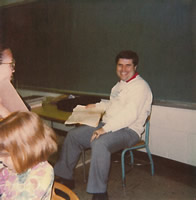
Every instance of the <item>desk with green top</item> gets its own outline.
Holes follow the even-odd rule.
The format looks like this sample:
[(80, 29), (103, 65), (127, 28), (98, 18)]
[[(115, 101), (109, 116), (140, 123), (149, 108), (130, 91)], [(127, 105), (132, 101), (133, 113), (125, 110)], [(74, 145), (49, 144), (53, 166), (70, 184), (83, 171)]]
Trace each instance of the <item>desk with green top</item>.
[[(36, 107), (32, 109), (32, 112), (36, 113), (38, 115), (42, 118), (51, 122), (51, 127), (54, 128), (53, 123), (54, 122), (61, 123), (59, 124), (64, 124), (64, 123), (68, 118), (71, 114), (71, 112), (66, 112), (58, 109), (56, 104), (50, 102), (50, 99), (48, 102), (47, 100), (42, 103), (42, 106)], [(82, 160), (83, 164), (84, 176), (84, 181), (86, 182), (85, 164), (85, 162), (88, 162), (90, 161), (88, 160), (85, 161), (85, 155), (83, 151), (82, 157), (83, 156)], [(68, 131), (68, 128), (67, 130), (65, 125), (65, 130), (63, 131)], [(79, 167), (81, 164), (80, 162), (77, 166)], [(73, 129), (73, 126), (72, 127)]]
[[(51, 126), (53, 122), (64, 124), (64, 123), (68, 118), (71, 114), (71, 112), (64, 111), (57, 108), (57, 102), (59, 103), (60, 100), (66, 100), (66, 107), (71, 107), (67, 110), (69, 110), (79, 104), (82, 105), (87, 105), (91, 103), (95, 103), (101, 101), (101, 97), (96, 96), (92, 96), (84, 95), (77, 98), (69, 99), (68, 95), (62, 95), (60, 96), (55, 98), (51, 97), (47, 97), (45, 101), (43, 101), (42, 106), (34, 108), (31, 110), (34, 112), (44, 119), (51, 121)], [(71, 101), (73, 103), (70, 103), (70, 99)], [(68, 102), (69, 100), (69, 104)], [(77, 101), (74, 101), (75, 100)]]
[(51, 101), (46, 101), (44, 102), (43, 102), (42, 106), (33, 108), (32, 111), (33, 112), (37, 114), (42, 118), (46, 120), (47, 120), (51, 121), (51, 125), (53, 128), (53, 122), (55, 122), (59, 123), (64, 124), (64, 123), (68, 118), (71, 114), (71, 112), (66, 112), (58, 109), (56, 105), (56, 104), (49, 102)]

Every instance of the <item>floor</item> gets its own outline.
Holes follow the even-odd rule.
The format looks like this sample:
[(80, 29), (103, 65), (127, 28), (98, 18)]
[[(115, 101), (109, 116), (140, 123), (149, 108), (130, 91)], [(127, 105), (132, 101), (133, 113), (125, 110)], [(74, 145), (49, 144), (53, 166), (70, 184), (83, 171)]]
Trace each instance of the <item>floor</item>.
[[(126, 158), (127, 162), (126, 169), (127, 170), (126, 177), (126, 187), (123, 189), (121, 179), (121, 174), (120, 151), (112, 155), (112, 162), (108, 185), (108, 190), (109, 200), (196, 200), (196, 167), (191, 166), (181, 163), (163, 158), (157, 156), (153, 156), (155, 167), (155, 175), (151, 177), (150, 167), (148, 159), (146, 153), (136, 151), (134, 154), (135, 158), (135, 165), (131, 167), (128, 163), (129, 157)], [(86, 193), (86, 184), (84, 181), (83, 172), (83, 168), (80, 160), (75, 172), (75, 178), (76, 186), (73, 191), (77, 194), (80, 200), (91, 200), (93, 195)], [(53, 165), (58, 157), (62, 142), (64, 138), (64, 133), (57, 131), (58, 133), (59, 151), (49, 159)], [(90, 163), (90, 150), (86, 152), (86, 158), (87, 162), (86, 166), (87, 176)]]

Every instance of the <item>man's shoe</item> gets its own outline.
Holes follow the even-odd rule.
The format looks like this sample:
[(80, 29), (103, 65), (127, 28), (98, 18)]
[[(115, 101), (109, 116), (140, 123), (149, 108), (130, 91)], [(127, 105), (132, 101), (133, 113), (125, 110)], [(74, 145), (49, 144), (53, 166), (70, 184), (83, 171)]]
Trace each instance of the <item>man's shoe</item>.
[(70, 189), (73, 190), (75, 187), (75, 181), (74, 180), (66, 179), (63, 178), (58, 176), (55, 176), (55, 181), (60, 183), (66, 186)]
[(93, 194), (92, 200), (108, 200), (108, 197), (107, 192), (105, 193), (97, 193)]

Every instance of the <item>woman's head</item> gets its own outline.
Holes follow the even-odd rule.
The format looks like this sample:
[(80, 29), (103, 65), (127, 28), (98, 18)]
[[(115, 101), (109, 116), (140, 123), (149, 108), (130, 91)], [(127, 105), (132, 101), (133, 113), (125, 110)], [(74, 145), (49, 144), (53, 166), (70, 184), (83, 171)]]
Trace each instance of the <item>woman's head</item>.
[(49, 156), (57, 150), (56, 136), (52, 129), (45, 124), (43, 122), (35, 113), (29, 112), (14, 112), (0, 122), (0, 152), (5, 154), (7, 153), (11, 158), (14, 168), (17, 173), (24, 173), (27, 169), (31, 168), (40, 162), (47, 160)]
[(0, 81), (5, 80), (11, 80), (12, 78), (12, 76), (15, 71), (14, 67), (15, 65), (15, 61), (14, 61), (12, 53), (10, 49), (6, 49), (1, 52), (0, 67)]

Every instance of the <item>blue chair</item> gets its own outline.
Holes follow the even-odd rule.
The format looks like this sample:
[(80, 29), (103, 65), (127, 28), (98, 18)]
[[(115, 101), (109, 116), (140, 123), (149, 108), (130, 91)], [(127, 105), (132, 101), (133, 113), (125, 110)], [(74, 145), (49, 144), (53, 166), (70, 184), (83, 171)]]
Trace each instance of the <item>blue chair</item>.
[(133, 152), (133, 150), (145, 148), (149, 158), (151, 166), (151, 174), (154, 175), (154, 165), (151, 154), (149, 147), (149, 128), (150, 124), (148, 119), (145, 126), (145, 140), (142, 140), (142, 139), (135, 145), (129, 148), (124, 149), (121, 154), (121, 159), (122, 175), (122, 183), (124, 188), (126, 186), (125, 181), (125, 156), (126, 152), (129, 152), (130, 153), (131, 161), (131, 165), (135, 164), (134, 163), (134, 158), (132, 150)]

